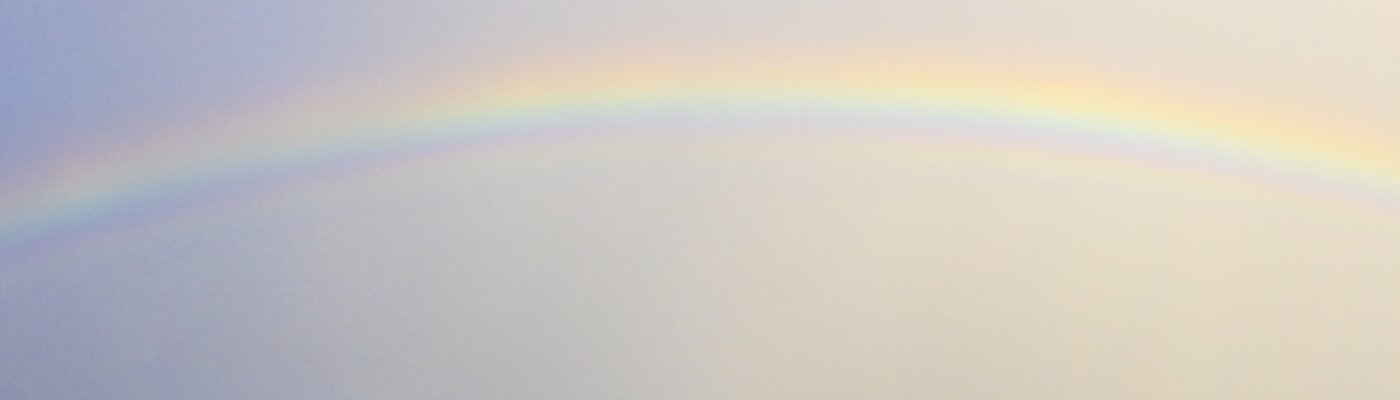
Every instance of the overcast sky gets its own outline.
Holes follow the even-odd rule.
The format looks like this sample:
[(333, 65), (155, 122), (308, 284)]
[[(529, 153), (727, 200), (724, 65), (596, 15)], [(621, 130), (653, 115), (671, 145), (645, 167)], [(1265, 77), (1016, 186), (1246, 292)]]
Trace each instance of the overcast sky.
[[(1352, 214), (1281, 197), (1077, 172), (966, 162), (969, 156), (866, 133), (891, 127), (755, 121), (636, 121), (542, 128), (552, 141), (505, 141), (347, 173), (273, 178), (251, 184), (182, 197), (119, 222), (67, 221), (59, 243), (0, 260), (0, 398), (216, 399), (277, 398), (455, 399), (852, 398), (1393, 398), (1400, 394), (1400, 320), (1400, 228), (1393, 213)], [(804, 59), (815, 70), (853, 60), (993, 65), (1130, 82), (1254, 113), (1335, 122), (1340, 135), (1359, 129), (1400, 139), (1399, 3), (1387, 1), (772, 1), (251, 1), (0, 2), (0, 218), (15, 219), (33, 211), (33, 204), (162, 159), (217, 157), (221, 146), (251, 137), (279, 138), (287, 119), (349, 120), (388, 107), (408, 110), (440, 99), (416, 98), (440, 84), (487, 85), (498, 77), (660, 60), (679, 71), (707, 63), (770, 65)]]

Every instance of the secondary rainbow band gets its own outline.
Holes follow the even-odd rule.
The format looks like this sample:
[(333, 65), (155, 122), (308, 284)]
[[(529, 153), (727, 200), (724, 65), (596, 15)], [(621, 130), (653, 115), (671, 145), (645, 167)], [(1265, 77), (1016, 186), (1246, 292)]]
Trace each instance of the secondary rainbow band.
[(81, 230), (112, 216), (136, 210), (159, 213), (141, 205), (160, 204), (167, 198), (204, 193), (220, 196), (238, 192), (233, 187), (262, 186), (309, 169), (334, 170), (415, 158), (419, 153), (442, 151), (443, 144), (457, 143), (468, 148), (473, 138), (563, 127), (580, 121), (666, 116), (713, 118), (769, 114), (818, 116), (843, 115), (858, 119), (912, 121), (933, 124), (943, 121), (961, 121), (1027, 133), (991, 135), (989, 143), (1031, 139), (1046, 152), (1073, 154), (1063, 158), (1101, 157), (1128, 164), (1143, 156), (1159, 158), (1140, 162), (1195, 171), (1239, 168), (1255, 172), (1222, 172), (1253, 179), (1256, 171), (1266, 171), (1264, 180), (1277, 181), (1277, 177), (1298, 178), (1299, 186), (1324, 186), (1387, 204), (1400, 198), (1400, 170), (1394, 163), (1400, 150), (1383, 143), (1351, 142), (1347, 136), (1288, 130), (1265, 124), (1213, 124), (1207, 119), (1195, 120), (1073, 91), (1005, 92), (954, 87), (888, 84), (835, 84), (821, 82), (766, 84), (762, 81), (687, 85), (665, 82), (626, 83), (573, 90), (508, 92), (503, 96), (483, 96), (475, 102), (446, 99), (404, 115), (319, 128), (287, 128), (271, 130), (307, 140), (231, 154), (215, 154), (197, 161), (129, 172), (98, 186), (65, 193), (23, 212), (0, 218), (0, 256), (29, 242), (61, 240), (62, 232)]

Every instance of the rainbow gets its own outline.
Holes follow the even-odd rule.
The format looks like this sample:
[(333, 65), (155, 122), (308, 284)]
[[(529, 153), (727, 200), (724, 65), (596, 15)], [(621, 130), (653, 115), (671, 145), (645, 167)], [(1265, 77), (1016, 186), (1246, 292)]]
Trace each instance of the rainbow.
[(1156, 180), (1165, 175), (1222, 187), (1253, 181), (1255, 186), (1327, 199), (1341, 208), (1368, 207), (1386, 211), (1400, 200), (1400, 146), (1357, 130), (1310, 126), (1276, 115), (1262, 118), (1219, 111), (1225, 109), (1190, 101), (1166, 102), (1145, 90), (1119, 90), (1129, 85), (1091, 84), (1081, 79), (1014, 79), (945, 68), (878, 66), (839, 71), (704, 73), (685, 75), (627, 70), (610, 74), (555, 73), (563, 79), (541, 79), (546, 73), (491, 81), (508, 83), (487, 89), (480, 85), (438, 91), (389, 104), (401, 111), (363, 113), (370, 117), (300, 116), (294, 107), (284, 122), (240, 130), (248, 139), (235, 146), (199, 147), (205, 136), (171, 133), (162, 142), (101, 162), (89, 162), (79, 155), (68, 167), (72, 173), (0, 216), (0, 258), (27, 248), (61, 246), (71, 235), (118, 220), (135, 221), (171, 212), (173, 206), (277, 187), (295, 180), (415, 160), (448, 149), (470, 149), (493, 137), (550, 137), (548, 133), (575, 124), (642, 119), (684, 121), (782, 116), (826, 121), (889, 122), (930, 128), (957, 126), (960, 134), (932, 134), (900, 139), (931, 146), (956, 142), (994, 151), (1004, 164), (1075, 165), (1068, 170), (1122, 174)]

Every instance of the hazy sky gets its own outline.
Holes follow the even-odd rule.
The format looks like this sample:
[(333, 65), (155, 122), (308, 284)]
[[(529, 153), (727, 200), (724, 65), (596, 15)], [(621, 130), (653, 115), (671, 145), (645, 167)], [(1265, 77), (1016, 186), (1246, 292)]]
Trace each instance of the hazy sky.
[[(554, 140), (503, 140), (335, 173), (286, 176), (150, 194), (153, 205), (115, 220), (99, 213), (51, 223), (53, 241), (9, 254), (0, 242), (0, 398), (218, 399), (275, 398), (457, 399), (1170, 398), (1391, 398), (1400, 395), (1400, 316), (1400, 206), (1350, 214), (1340, 200), (1223, 189), (1088, 170), (1051, 169), (896, 138), (940, 133), (951, 125), (830, 124), (828, 119), (667, 120), (622, 118), (522, 132)], [(1344, 138), (1363, 131), (1400, 141), (1400, 41), (1396, 41), (1400, 4), (1387, 1), (767, 1), (253, 1), (232, 2), (2, 2), (0, 13), (0, 223), (31, 217), (35, 206), (165, 165), (205, 165), (239, 153), (226, 148), (271, 148), (357, 132), (299, 132), (292, 129), (440, 104), (441, 85), (472, 91), (509, 78), (652, 63), (664, 73), (695, 74), (713, 63), (736, 67), (784, 65), (796, 74), (860, 62), (998, 66), (1008, 71), (1085, 76), (1179, 99), (1198, 99), (1204, 115), (1225, 104), (1242, 113), (1320, 121)]]

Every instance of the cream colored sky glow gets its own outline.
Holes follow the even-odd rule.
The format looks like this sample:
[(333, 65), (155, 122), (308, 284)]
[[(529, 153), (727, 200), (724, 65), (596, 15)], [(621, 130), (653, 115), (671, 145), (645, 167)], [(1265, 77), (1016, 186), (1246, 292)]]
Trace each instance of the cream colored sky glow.
[[(639, 117), (556, 125), (400, 162), (152, 195), (153, 205), (55, 229), (53, 243), (0, 261), (0, 398), (693, 399), (1380, 399), (1400, 397), (1400, 207), (1352, 214), (1334, 199), (1191, 184), (1202, 176), (1121, 172), (1114, 163), (1054, 163), (920, 138), (960, 127), (732, 113), (721, 119)], [(176, 165), (201, 165), (249, 154), (336, 137), (335, 124), (442, 106), (444, 94), (519, 93), (643, 71), (680, 86), (784, 67), (809, 80), (850, 65), (980, 66), (985, 77), (1081, 77), (1144, 101), (1160, 100), (1192, 115), (1249, 115), (1248, 121), (1302, 121), (1334, 143), (1376, 143), (1372, 157), (1400, 153), (1400, 67), (1400, 3), (1381, 1), (967, 1), (453, 2), (363, 0), (320, 5), (305, 1), (237, 4), (21, 5), (1, 8), (0, 48), (21, 56), (1, 83), (21, 89), (0, 96), (0, 217)], [(508, 81), (547, 76), (558, 82)]]

